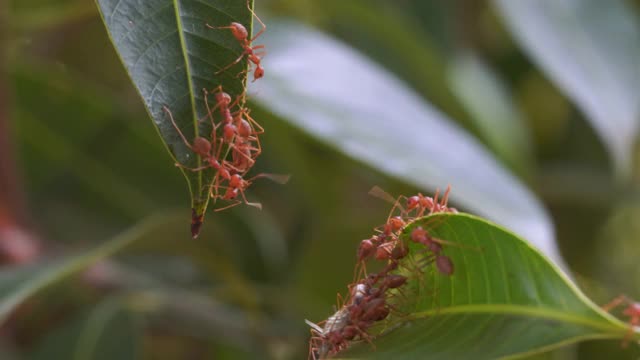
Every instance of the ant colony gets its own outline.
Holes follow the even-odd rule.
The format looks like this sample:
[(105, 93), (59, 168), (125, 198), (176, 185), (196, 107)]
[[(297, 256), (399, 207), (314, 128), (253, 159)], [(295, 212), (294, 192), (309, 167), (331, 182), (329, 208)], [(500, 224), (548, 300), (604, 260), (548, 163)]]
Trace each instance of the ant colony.
[[(412, 276), (422, 276), (426, 269), (433, 264), (437, 272), (444, 276), (452, 276), (454, 272), (454, 263), (444, 252), (445, 246), (451, 243), (432, 237), (427, 230), (419, 226), (412, 226), (413, 220), (426, 215), (443, 212), (457, 213), (456, 209), (447, 206), (449, 187), (442, 198), (438, 201), (438, 191), (433, 198), (420, 194), (409, 197), (401, 196), (397, 199), (375, 186), (369, 193), (394, 204), (385, 223), (375, 228), (375, 235), (360, 242), (356, 255), (357, 260), (353, 282), (348, 285), (349, 293), (343, 304), (339, 304), (335, 313), (319, 323), (305, 321), (311, 328), (311, 337), (309, 343), (309, 359), (314, 360), (329, 358), (346, 349), (355, 341), (363, 341), (373, 345), (374, 336), (370, 332), (371, 328), (382, 323), (391, 316), (406, 317), (396, 304), (409, 300), (402, 290)], [(419, 262), (409, 261), (410, 250), (409, 245), (402, 240), (401, 234), (409, 229), (412, 229), (408, 237), (411, 242), (422, 245), (419, 252)], [(366, 268), (369, 261), (382, 268), (377, 273), (369, 273)]]
[[(196, 135), (191, 143), (178, 125), (169, 107), (163, 105), (163, 109), (185, 146), (201, 159), (200, 166), (189, 167), (178, 162), (174, 164), (185, 171), (198, 172), (212, 170), (216, 173), (211, 182), (207, 184), (209, 197), (215, 202), (221, 200), (228, 203), (214, 210), (221, 211), (243, 203), (260, 209), (262, 204), (248, 201), (245, 192), (257, 178), (268, 178), (279, 183), (287, 183), (289, 176), (262, 173), (247, 178), (248, 173), (262, 152), (259, 136), (266, 131), (251, 115), (251, 111), (246, 105), (246, 87), (243, 86), (243, 92), (234, 97), (226, 93), (221, 84), (212, 90), (203, 89), (204, 103), (206, 110), (205, 116), (197, 121), (198, 127), (203, 124), (209, 126), (211, 130), (208, 137)], [(262, 52), (256, 52), (256, 50), (264, 49), (264, 45), (252, 45), (254, 41), (266, 30), (266, 26), (255, 14), (247, 0), (247, 8), (263, 27), (255, 36), (250, 38), (246, 27), (238, 22), (232, 22), (227, 26), (213, 26), (205, 24), (207, 28), (215, 30), (230, 29), (233, 36), (243, 48), (241, 54), (236, 60), (214, 73), (217, 75), (227, 71), (245, 57), (256, 66), (253, 71), (254, 81), (264, 76), (264, 70), (261, 65)], [(198, 214), (195, 207), (192, 211), (191, 233), (194, 238), (198, 236), (205, 214)], [(249, 69), (245, 69), (235, 76), (244, 75)], [(210, 100), (215, 101), (210, 107)]]

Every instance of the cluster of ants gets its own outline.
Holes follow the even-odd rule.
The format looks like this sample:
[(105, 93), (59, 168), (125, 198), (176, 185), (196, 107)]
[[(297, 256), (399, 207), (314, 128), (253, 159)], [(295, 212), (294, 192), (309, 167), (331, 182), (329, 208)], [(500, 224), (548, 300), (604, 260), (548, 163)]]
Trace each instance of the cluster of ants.
[[(203, 165), (192, 168), (179, 163), (175, 165), (186, 170), (195, 172), (213, 169), (216, 173), (209, 187), (209, 194), (212, 199), (229, 201), (231, 203), (215, 210), (220, 211), (237, 205), (243, 202), (250, 206), (261, 208), (261, 203), (249, 202), (244, 193), (256, 178), (267, 177), (277, 182), (284, 183), (288, 180), (288, 176), (269, 174), (259, 174), (245, 180), (246, 175), (253, 166), (262, 151), (259, 136), (264, 133), (264, 128), (250, 116), (250, 110), (246, 105), (246, 90), (234, 99), (220, 86), (212, 90), (203, 89), (206, 115), (197, 122), (210, 121), (211, 131), (209, 137), (196, 136), (191, 144), (176, 123), (169, 108), (165, 105), (163, 109), (170, 119), (173, 126), (187, 147), (202, 159)], [(229, 29), (243, 49), (239, 57), (228, 65), (217, 71), (216, 75), (226, 71), (245, 57), (256, 66), (253, 71), (254, 81), (264, 76), (264, 70), (261, 65), (262, 53), (255, 51), (264, 48), (264, 45), (253, 45), (253, 41), (266, 30), (266, 25), (255, 15), (247, 0), (247, 7), (263, 27), (256, 35), (250, 38), (246, 27), (234, 21), (228, 26), (213, 26), (205, 24), (209, 29)], [(194, 238), (198, 236), (203, 220), (204, 214), (197, 214), (193, 208), (192, 215), (191, 233)], [(216, 104), (210, 107), (209, 98), (212, 93)], [(244, 70), (239, 75), (248, 71)]]
[[(374, 187), (369, 193), (395, 203), (385, 223), (374, 229), (377, 233), (370, 238), (361, 241), (357, 251), (357, 264), (355, 269), (354, 282), (349, 285), (349, 295), (346, 302), (329, 318), (317, 324), (306, 321), (311, 328), (311, 336), (309, 348), (309, 359), (316, 360), (330, 357), (349, 347), (351, 341), (363, 340), (373, 345), (371, 336), (367, 331), (373, 326), (386, 319), (390, 313), (399, 311), (390, 300), (402, 293), (401, 287), (407, 283), (408, 277), (394, 272), (402, 267), (412, 272), (417, 270), (422, 274), (427, 266), (434, 264), (438, 272), (449, 277), (454, 274), (454, 266), (452, 260), (443, 253), (443, 246), (449, 242), (431, 237), (427, 230), (419, 226), (415, 227), (410, 233), (409, 240), (415, 243), (424, 245), (420, 263), (410, 265), (402, 260), (409, 255), (409, 246), (399, 237), (414, 219), (427, 215), (440, 212), (456, 213), (457, 209), (446, 206), (450, 189), (448, 188), (439, 202), (437, 191), (433, 198), (419, 194), (408, 198), (403, 196), (395, 199), (378, 187)], [(380, 272), (367, 274), (366, 264), (370, 260), (383, 263)]]
[[(369, 332), (372, 327), (379, 324), (391, 314), (404, 316), (397, 307), (398, 302), (393, 300), (398, 296), (403, 296), (402, 289), (409, 279), (406, 275), (415, 274), (419, 278), (425, 271), (427, 266), (434, 264), (437, 272), (450, 277), (454, 272), (454, 265), (451, 259), (444, 254), (444, 246), (452, 243), (431, 236), (427, 230), (420, 226), (412, 227), (407, 241), (423, 245), (418, 264), (403, 261), (409, 254), (409, 245), (400, 238), (414, 220), (423, 216), (441, 212), (457, 213), (457, 209), (447, 206), (449, 187), (439, 201), (437, 191), (433, 198), (420, 194), (409, 197), (401, 196), (395, 199), (378, 187), (374, 187), (369, 194), (385, 199), (394, 204), (386, 222), (382, 225), (375, 228), (376, 233), (370, 238), (361, 241), (358, 247), (354, 281), (348, 285), (349, 294), (344, 304), (338, 303), (337, 312), (318, 324), (305, 320), (311, 328), (311, 337), (309, 343), (309, 360), (316, 360), (328, 358), (348, 348), (353, 341), (365, 341), (374, 346)], [(620, 296), (602, 307), (606, 312), (625, 304), (623, 314), (629, 317), (629, 330), (623, 342), (625, 348), (630, 341), (635, 327), (640, 326), (640, 302), (636, 302), (625, 296)], [(372, 261), (382, 264), (380, 272), (367, 274), (367, 263)]]

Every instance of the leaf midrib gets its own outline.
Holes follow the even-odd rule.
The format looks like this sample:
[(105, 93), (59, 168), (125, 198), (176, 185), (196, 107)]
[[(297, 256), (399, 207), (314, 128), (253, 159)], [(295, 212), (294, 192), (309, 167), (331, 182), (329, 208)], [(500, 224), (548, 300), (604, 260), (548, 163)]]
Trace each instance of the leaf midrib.
[(519, 315), (554, 320), (561, 322), (583, 325), (598, 330), (609, 333), (627, 333), (628, 327), (623, 325), (619, 320), (617, 325), (609, 322), (603, 322), (592, 319), (586, 317), (542, 307), (536, 307), (508, 304), (472, 304), (470, 305), (460, 305), (418, 312), (414, 313), (417, 318), (432, 317), (440, 315), (457, 314), (468, 314), (472, 313), (483, 314)]
[[(187, 78), (188, 90), (192, 112), (192, 117), (194, 132), (194, 138), (199, 136), (199, 131), (196, 107), (195, 106), (195, 97), (193, 93), (194, 91), (192, 79), (191, 64), (189, 60), (188, 52), (186, 47), (185, 30), (181, 18), (178, 0), (172, 0), (176, 18), (176, 22), (179, 38), (181, 51), (185, 65), (185, 70)], [(196, 175), (197, 185), (196, 189), (202, 189), (202, 179), (203, 175), (201, 171)], [(202, 163), (200, 155), (195, 154), (197, 167), (200, 167)], [(194, 196), (193, 189), (190, 189), (192, 193), (192, 199)], [(184, 173), (185, 170), (181, 169)]]

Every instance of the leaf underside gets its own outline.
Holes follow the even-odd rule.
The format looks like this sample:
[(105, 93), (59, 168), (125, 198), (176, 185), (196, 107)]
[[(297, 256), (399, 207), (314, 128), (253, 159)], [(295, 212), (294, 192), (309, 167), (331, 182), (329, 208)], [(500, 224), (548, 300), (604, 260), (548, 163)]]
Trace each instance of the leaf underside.
[[(251, 34), (252, 16), (248, 6), (253, 6), (253, 0), (210, 0), (206, 1), (188, 0), (97, 0), (98, 7), (110, 37), (130, 77), (142, 99), (165, 145), (176, 162), (191, 168), (200, 167), (202, 160), (189, 149), (173, 126), (167, 113), (163, 109), (163, 105), (169, 109), (178, 126), (190, 143), (197, 136), (210, 137), (211, 129), (210, 121), (198, 121), (207, 117), (203, 89), (213, 90), (220, 85), (233, 99), (245, 93), (247, 74), (242, 72), (248, 65), (245, 59), (218, 75), (214, 73), (230, 64), (242, 54), (242, 48), (229, 29), (208, 29), (205, 24), (216, 26), (227, 26), (232, 22), (243, 24)], [(215, 175), (214, 170), (192, 171), (183, 169), (191, 194), (192, 206), (199, 215), (205, 213), (209, 198), (209, 187)]]

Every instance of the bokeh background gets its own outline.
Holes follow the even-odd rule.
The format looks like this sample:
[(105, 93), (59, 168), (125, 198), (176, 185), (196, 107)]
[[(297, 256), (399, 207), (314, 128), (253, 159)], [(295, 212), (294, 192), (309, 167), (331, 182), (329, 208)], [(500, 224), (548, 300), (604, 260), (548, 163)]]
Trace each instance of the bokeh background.
[[(6, 277), (17, 264), (47, 265), (50, 258), (107, 243), (129, 228), (142, 231), (137, 244), (80, 274), (50, 287), (18, 308), (0, 330), (0, 359), (292, 359), (306, 356), (308, 330), (303, 319), (321, 320), (331, 313), (337, 292), (344, 292), (352, 276), (357, 243), (384, 221), (390, 205), (366, 194), (375, 184), (394, 194), (433, 192), (438, 185), (390, 175), (385, 166), (359, 161), (300, 125), (307, 113), (294, 120), (274, 110), (259, 83), (255, 88), (254, 116), (267, 130), (256, 172), (289, 173), (293, 179), (285, 186), (259, 180), (247, 194), (264, 205), (262, 211), (241, 206), (219, 213), (209, 212), (200, 239), (189, 239), (189, 194), (182, 174), (175, 168), (109, 40), (94, 3), (86, 0), (0, 0), (0, 245)], [(349, 46), (400, 79), (404, 85), (485, 146), (488, 154), (543, 203), (562, 257), (585, 292), (599, 304), (622, 292), (640, 299), (640, 201), (635, 133), (640, 116), (640, 43), (623, 41), (640, 38), (640, 1), (564, 0), (556, 3), (576, 10), (571, 18), (549, 17), (553, 21), (590, 26), (584, 33), (611, 34), (598, 28), (627, 23), (619, 37), (565, 38), (579, 56), (583, 54), (579, 44), (617, 42), (625, 52), (592, 53), (594, 61), (567, 62), (565, 71), (549, 71), (544, 59), (563, 50), (551, 46), (532, 49), (515, 28), (520, 25), (544, 27), (535, 16), (514, 19), (496, 2), (477, 0), (435, 1), (411, 0), (257, 0), (256, 9), (269, 27), (296, 22)], [(637, 347), (622, 350), (618, 341), (585, 343), (536, 357), (562, 359), (637, 358)], [(598, 66), (584, 71), (604, 77), (622, 74), (632, 86), (574, 78), (578, 90), (567, 92), (566, 79), (586, 63)], [(604, 115), (576, 100), (576, 92), (605, 103), (621, 90), (626, 94), (606, 104), (613, 111)], [(453, 201), (458, 208), (491, 207), (491, 202), (476, 204)], [(484, 173), (452, 181), (471, 183), (483, 181)], [(454, 152), (459, 144), (442, 142), (443, 154)], [(0, 296), (12, 295), (0, 285)], [(265, 61), (279, 55), (268, 51)], [(317, 71), (344, 71), (327, 67)], [(395, 126), (407, 126), (400, 117)]]

